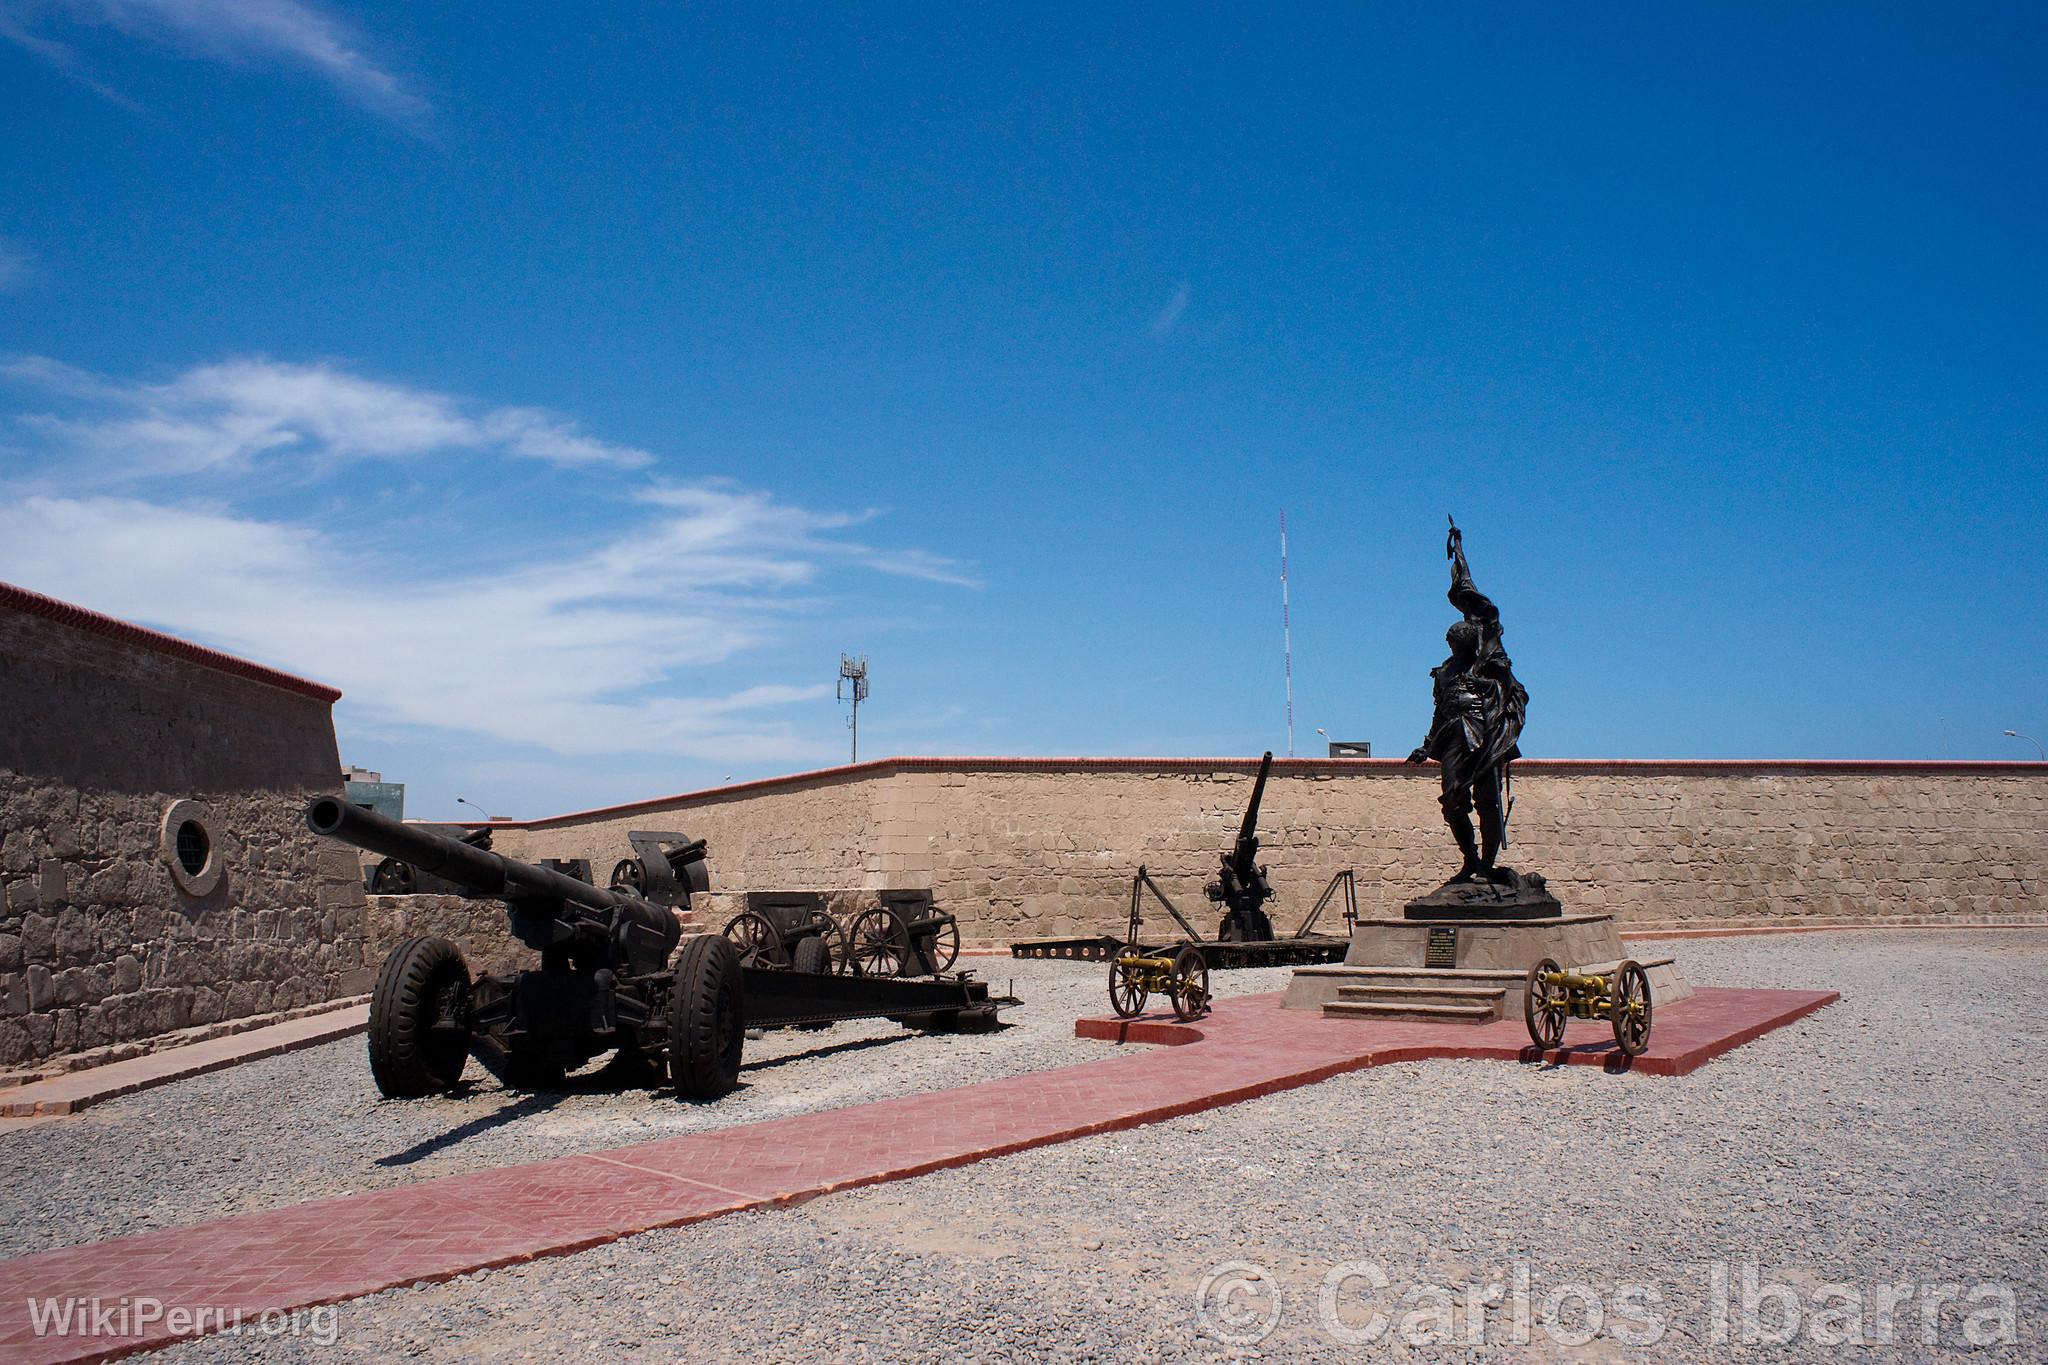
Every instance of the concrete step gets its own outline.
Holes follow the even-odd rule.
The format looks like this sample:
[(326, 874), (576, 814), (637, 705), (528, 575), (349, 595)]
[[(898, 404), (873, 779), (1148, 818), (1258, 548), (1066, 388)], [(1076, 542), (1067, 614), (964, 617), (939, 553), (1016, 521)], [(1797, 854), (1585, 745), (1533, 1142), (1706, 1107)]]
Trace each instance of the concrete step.
[(1323, 1011), (1326, 1017), (1332, 1017), (1443, 1023), (1485, 1024), (1500, 1018), (1499, 1001), (1488, 1004), (1454, 1004), (1411, 1001), (1341, 1000), (1326, 1004)]
[(1507, 993), (1503, 986), (1367, 985), (1347, 985), (1339, 988), (1338, 997), (1340, 1001), (1353, 1002), (1484, 1005), (1498, 1009)]

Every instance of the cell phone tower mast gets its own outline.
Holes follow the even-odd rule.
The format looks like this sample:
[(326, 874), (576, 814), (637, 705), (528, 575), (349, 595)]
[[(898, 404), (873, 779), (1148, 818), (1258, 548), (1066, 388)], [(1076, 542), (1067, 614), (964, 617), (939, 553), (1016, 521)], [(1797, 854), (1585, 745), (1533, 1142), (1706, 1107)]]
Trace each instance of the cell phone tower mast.
[(1286, 703), (1286, 750), (1288, 758), (1294, 756), (1294, 727), (1291, 673), (1291, 629), (1289, 611), (1286, 522), (1284, 508), (1280, 511), (1280, 580), (1282, 600), (1283, 644), (1283, 669)]
[(869, 694), (867, 661), (865, 655), (856, 658), (842, 653), (840, 662), (839, 679), (835, 694), (838, 700), (851, 700), (849, 727), (852, 733), (851, 762), (858, 763), (858, 739), (857, 722), (859, 705)]

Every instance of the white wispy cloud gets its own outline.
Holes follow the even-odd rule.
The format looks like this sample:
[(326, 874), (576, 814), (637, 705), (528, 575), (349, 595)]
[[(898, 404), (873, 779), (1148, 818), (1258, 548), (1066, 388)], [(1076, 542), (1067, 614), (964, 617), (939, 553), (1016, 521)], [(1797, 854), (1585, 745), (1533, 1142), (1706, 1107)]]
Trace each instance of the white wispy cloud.
[(1163, 339), (1171, 333), (1181, 320), (1193, 300), (1191, 286), (1186, 282), (1180, 282), (1166, 302), (1155, 314), (1148, 325), (1149, 333), (1156, 339)]
[(366, 41), (341, 19), (301, 0), (10, 0), (0, 7), (0, 34), (69, 75), (126, 104), (131, 102), (91, 76), (75, 47), (48, 35), (51, 24), (105, 29), (188, 55), (229, 63), (299, 67), (317, 74), (355, 102), (395, 122), (416, 127), (429, 113), (427, 102), (371, 56)]
[(790, 720), (790, 707), (830, 697), (830, 686), (769, 681), (716, 695), (670, 695), (665, 687), (767, 641), (778, 627), (780, 589), (812, 579), (819, 565), (787, 547), (819, 518), (755, 495), (719, 495), (657, 527), (658, 544), (700, 546), (698, 555), (677, 558), (642, 552), (637, 537), (589, 553), (544, 557), (507, 572), (450, 576), (357, 554), (325, 531), (240, 516), (225, 508), (161, 504), (126, 498), (28, 498), (0, 507), (0, 577), (125, 618), (141, 620), (335, 684), (370, 721), (439, 728), (573, 756), (638, 751), (728, 764), (823, 761), (836, 751)]
[[(830, 761), (837, 753), (836, 730), (816, 704), (832, 695), (829, 684), (762, 676), (741, 687), (705, 687), (702, 677), (755, 651), (833, 629), (826, 610), (859, 573), (973, 586), (967, 567), (917, 546), (875, 546), (858, 535), (880, 513), (812, 509), (727, 479), (651, 477), (652, 454), (599, 441), (562, 415), (524, 405), (491, 408), (326, 366), (243, 359), (192, 368), (160, 384), (111, 379), (41, 356), (0, 364), (0, 375), (64, 410), (13, 415), (13, 455), (0, 439), (0, 578), (337, 684), (357, 721), (526, 746), (574, 758), (603, 754), (757, 767)], [(408, 542), (351, 533), (351, 507), (363, 517), (364, 460), (461, 461), (466, 480), (495, 460), (564, 466), (576, 502), (608, 501), (619, 510), (598, 533), (498, 537), (485, 570), (432, 535)], [(304, 466), (303, 480), (262, 477), (286, 459)], [(267, 498), (260, 517), (234, 505), (246, 490)], [(549, 510), (516, 512), (550, 525)], [(296, 496), (303, 513), (273, 510)]]
[(481, 409), (442, 393), (366, 378), (331, 364), (291, 364), (250, 357), (195, 367), (164, 383), (124, 382), (96, 376), (45, 357), (29, 356), (0, 362), (0, 378), (70, 403), (70, 411), (18, 413), (14, 422), (36, 434), (42, 443), (85, 460), (102, 479), (250, 468), (266, 460), (412, 459), (452, 450), (501, 453), (563, 465), (641, 468), (655, 463), (651, 453), (590, 438), (566, 418), (531, 406)]

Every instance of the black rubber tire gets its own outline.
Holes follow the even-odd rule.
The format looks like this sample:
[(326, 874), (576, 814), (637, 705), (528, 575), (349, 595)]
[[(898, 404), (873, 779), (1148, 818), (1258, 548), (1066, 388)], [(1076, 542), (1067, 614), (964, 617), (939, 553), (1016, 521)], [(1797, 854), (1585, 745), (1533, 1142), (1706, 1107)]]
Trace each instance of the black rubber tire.
[(469, 1031), (434, 1030), (448, 992), (460, 992), (459, 1004), (465, 1008), (471, 978), (459, 949), (445, 938), (422, 936), (403, 941), (387, 957), (373, 990), (367, 1036), (370, 1067), (378, 1089), (387, 1098), (418, 1098), (451, 1090), (460, 1079), (469, 1054)]
[(735, 948), (723, 935), (699, 934), (686, 940), (679, 956), (671, 998), (669, 1069), (680, 1099), (690, 1101), (716, 1100), (737, 1087), (745, 1034), (742, 968)]
[(797, 942), (792, 955), (792, 970), (799, 973), (818, 974), (830, 974), (832, 970), (832, 953), (822, 937), (813, 935), (804, 937)]

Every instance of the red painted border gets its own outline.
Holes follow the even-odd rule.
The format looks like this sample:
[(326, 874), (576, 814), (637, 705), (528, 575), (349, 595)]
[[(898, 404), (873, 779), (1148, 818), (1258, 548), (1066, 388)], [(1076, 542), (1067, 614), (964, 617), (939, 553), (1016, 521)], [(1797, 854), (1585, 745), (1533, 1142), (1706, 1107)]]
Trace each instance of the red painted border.
[(338, 689), (47, 596), (0, 581), (0, 604), (94, 635), (124, 643), (331, 704), (343, 695)]
[[(506, 828), (537, 829), (812, 783), (840, 782), (914, 771), (991, 772), (1255, 772), (1261, 760), (1256, 757), (1100, 757), (896, 756), (745, 781), (704, 789), (525, 820), (501, 818), (489, 823)], [(1856, 759), (1518, 759), (1517, 774), (1596, 775), (1688, 774), (1733, 777), (1834, 774), (1879, 775), (2048, 777), (2048, 764), (2036, 761), (1870, 760)], [(1388, 777), (1424, 771), (1395, 758), (1343, 759), (1275, 758), (1272, 769), (1280, 774), (1338, 774)]]

